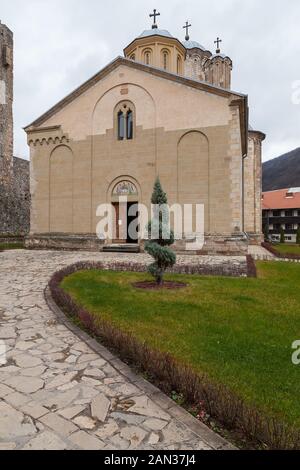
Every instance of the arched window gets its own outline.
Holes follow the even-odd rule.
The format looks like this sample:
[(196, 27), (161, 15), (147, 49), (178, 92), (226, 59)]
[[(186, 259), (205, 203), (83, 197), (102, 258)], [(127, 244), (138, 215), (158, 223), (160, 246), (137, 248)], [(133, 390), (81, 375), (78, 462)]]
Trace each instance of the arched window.
[(132, 54), (130, 57), (130, 59), (135, 61), (135, 54)]
[(152, 59), (152, 50), (148, 49), (143, 52), (143, 62), (147, 65), (151, 65)]
[(182, 72), (182, 64), (181, 57), (179, 56), (177, 56), (177, 74), (181, 74)]
[(167, 50), (163, 50), (162, 53), (162, 65), (164, 70), (168, 70), (169, 68), (169, 52)]
[(117, 128), (117, 137), (119, 141), (128, 140), (132, 140), (134, 137), (134, 122), (135, 116), (134, 107), (131, 102), (124, 102), (119, 104), (115, 111), (115, 120)]

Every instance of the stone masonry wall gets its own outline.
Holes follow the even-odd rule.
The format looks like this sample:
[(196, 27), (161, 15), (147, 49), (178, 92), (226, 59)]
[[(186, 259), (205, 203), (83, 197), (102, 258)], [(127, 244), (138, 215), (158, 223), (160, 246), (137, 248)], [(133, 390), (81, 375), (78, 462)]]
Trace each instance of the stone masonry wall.
[(0, 22), (0, 235), (19, 235), (28, 233), (30, 220), (30, 198), (29, 175), (29, 162), (18, 158), (13, 158), (13, 34), (7, 26)]
[(13, 33), (4, 25), (0, 22), (0, 157), (2, 160), (0, 166), (0, 182), (4, 184), (9, 183), (12, 176), (13, 156), (13, 82)]
[[(29, 166), (29, 161), (18, 158), (13, 158), (13, 171), (11, 180), (9, 184), (0, 181), (0, 234), (16, 234), (21, 235), (29, 233), (30, 223), (30, 189)], [(1, 162), (0, 160), (0, 173), (1, 171)]]

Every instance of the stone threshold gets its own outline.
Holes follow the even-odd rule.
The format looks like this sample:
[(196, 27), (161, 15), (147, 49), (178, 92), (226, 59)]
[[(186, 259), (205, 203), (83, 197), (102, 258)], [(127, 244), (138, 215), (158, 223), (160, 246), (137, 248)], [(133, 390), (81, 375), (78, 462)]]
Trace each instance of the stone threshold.
[(220, 451), (228, 450), (230, 451), (238, 449), (225, 439), (214, 432), (177, 404), (160, 390), (142, 377), (135, 374), (128, 365), (115, 356), (106, 348), (93, 338), (74, 324), (58, 306), (52, 297), (49, 286), (44, 290), (44, 297), (49, 308), (57, 318), (60, 324), (62, 324), (67, 328), (97, 354), (101, 355), (109, 364), (135, 386), (148, 396), (158, 406), (169, 414), (176, 420), (184, 425), (189, 429), (202, 441), (213, 449)]

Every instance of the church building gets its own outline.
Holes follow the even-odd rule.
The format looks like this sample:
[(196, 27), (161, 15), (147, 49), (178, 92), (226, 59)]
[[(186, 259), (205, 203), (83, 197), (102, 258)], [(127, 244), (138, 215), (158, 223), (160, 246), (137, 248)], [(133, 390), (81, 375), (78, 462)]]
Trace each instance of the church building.
[[(261, 157), (264, 134), (249, 127), (247, 95), (233, 91), (231, 87), (232, 60), (220, 50), (221, 39), (216, 40), (217, 49), (215, 54), (189, 37), (190, 24), (186, 22), (186, 36), (184, 42), (157, 26), (158, 13), (154, 10), (152, 27), (133, 40), (124, 50), (124, 57), (118, 57), (26, 128), (31, 159), (31, 232), (26, 244), (31, 247), (54, 247), (97, 250), (117, 248), (122, 243), (134, 244), (131, 238), (120, 241), (120, 228), (128, 222), (130, 204), (138, 203), (149, 207), (154, 183), (158, 175), (171, 204), (204, 204), (205, 242), (202, 254), (235, 254), (247, 252), (249, 243), (260, 243), (262, 230), (261, 211)], [(96, 234), (98, 205), (113, 203), (116, 210), (116, 233), (114, 239), (99, 239)], [(129, 197), (125, 212), (119, 205), (120, 194)], [(178, 240), (174, 248), (183, 252), (185, 245), (184, 240)], [(143, 240), (136, 240), (136, 246), (143, 250)]]

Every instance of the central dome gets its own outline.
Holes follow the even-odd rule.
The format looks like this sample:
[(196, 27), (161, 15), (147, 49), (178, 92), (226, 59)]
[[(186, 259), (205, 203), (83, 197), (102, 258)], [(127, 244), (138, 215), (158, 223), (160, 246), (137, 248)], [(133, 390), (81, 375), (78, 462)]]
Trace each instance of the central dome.
[(171, 35), (169, 31), (158, 28), (154, 28), (146, 30), (124, 49), (124, 54), (126, 58), (165, 70), (166, 71), (181, 75), (184, 74), (184, 64), (186, 57), (186, 50), (183, 44), (175, 37)]
[(167, 30), (164, 30), (156, 28), (156, 29), (145, 30), (139, 37), (140, 38), (141, 38), (158, 35), (161, 36), (170, 38), (174, 38), (173, 37)]

